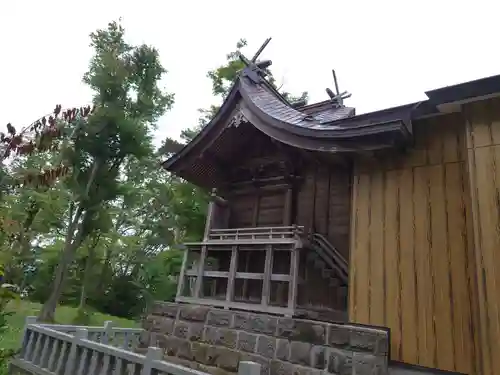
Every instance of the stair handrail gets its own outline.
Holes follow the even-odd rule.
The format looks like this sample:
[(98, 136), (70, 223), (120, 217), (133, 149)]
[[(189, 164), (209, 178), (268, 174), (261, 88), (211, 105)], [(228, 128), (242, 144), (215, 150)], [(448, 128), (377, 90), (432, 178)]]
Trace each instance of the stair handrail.
[(348, 283), (348, 275), (343, 268), (339, 266), (335, 260), (330, 256), (328, 254), (324, 247), (321, 246), (312, 242), (311, 243), (312, 247), (317, 256), (325, 263), (326, 263), (329, 268), (335, 271), (338, 276), (343, 282)]
[(310, 235), (312, 244), (315, 244), (322, 248), (322, 250), (326, 251), (328, 254), (334, 261), (339, 268), (347, 275), (349, 269), (347, 260), (343, 256), (324, 236), (318, 233), (313, 233)]

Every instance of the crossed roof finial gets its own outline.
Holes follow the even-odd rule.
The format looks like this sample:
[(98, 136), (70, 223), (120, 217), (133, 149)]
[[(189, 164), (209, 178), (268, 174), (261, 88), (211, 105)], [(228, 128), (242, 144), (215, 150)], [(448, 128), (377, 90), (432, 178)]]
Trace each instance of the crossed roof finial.
[(330, 98), (331, 102), (340, 107), (343, 106), (343, 101), (348, 98), (352, 95), (346, 91), (340, 93), (337, 79), (336, 74), (334, 69), (332, 69), (332, 73), (333, 75), (336, 93), (333, 92), (330, 88), (326, 88), (326, 91)]
[(263, 81), (267, 74), (266, 69), (273, 64), (271, 60), (256, 61), (257, 59), (269, 43), (272, 38), (267, 38), (252, 58), (251, 60), (248, 60), (240, 51), (239, 56), (240, 60), (246, 65), (242, 72), (242, 76), (249, 78), (253, 83), (258, 84)]

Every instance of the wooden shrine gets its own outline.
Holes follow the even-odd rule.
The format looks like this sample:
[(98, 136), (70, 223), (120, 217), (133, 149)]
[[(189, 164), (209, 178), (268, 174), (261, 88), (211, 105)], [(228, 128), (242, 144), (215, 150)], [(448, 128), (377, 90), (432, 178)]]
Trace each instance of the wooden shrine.
[(329, 100), (309, 105), (288, 103), (266, 80), (266, 69), (271, 62), (241, 57), (247, 66), (240, 74), (216, 116), (194, 139), (164, 163), (165, 169), (213, 193), (204, 236), (198, 243), (188, 243), (177, 295), (178, 302), (334, 321), (340, 320), (390, 328), (391, 360), (467, 374), (500, 374), (500, 311), (500, 207), (499, 203), (500, 179), (500, 75), (426, 92), (427, 100), (360, 115), (343, 103), (349, 94), (328, 90)]

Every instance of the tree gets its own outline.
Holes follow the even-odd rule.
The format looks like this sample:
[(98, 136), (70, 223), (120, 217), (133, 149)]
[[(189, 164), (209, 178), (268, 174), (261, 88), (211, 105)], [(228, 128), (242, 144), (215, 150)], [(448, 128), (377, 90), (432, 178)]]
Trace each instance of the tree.
[[(0, 168), (0, 251), (7, 281), (19, 285), (28, 298), (44, 303), (41, 315), (42, 320), (52, 320), (57, 302), (79, 307), (81, 325), (93, 310), (130, 318), (137, 318), (152, 299), (173, 300), (183, 252), (176, 246), (182, 242), (199, 240), (203, 236), (208, 198), (207, 192), (163, 170), (158, 163), (162, 152), (154, 149), (151, 140), (156, 118), (173, 104), (173, 96), (159, 89), (159, 81), (164, 72), (155, 49), (145, 46), (132, 46), (124, 42), (124, 31), (117, 23), (111, 23), (107, 29), (97, 31), (90, 36), (95, 53), (83, 80), (95, 90), (93, 106), (63, 110), (58, 104), (51, 114), (43, 117), (19, 132), (9, 124), (6, 134), (0, 135), (0, 155), (11, 159)], [(220, 101), (224, 98), (238, 72), (243, 66), (236, 53), (245, 46), (242, 40), (236, 51), (228, 55), (228, 63), (210, 72), (215, 95)], [(188, 142), (211, 118), (218, 109), (217, 104), (201, 112), (198, 129), (186, 130), (182, 136)]]
[(84, 80), (95, 92), (94, 101), (95, 111), (87, 118), (79, 118), (72, 128), (63, 129), (66, 134), (63, 157), (71, 172), (65, 181), (72, 195), (72, 199), (69, 210), (70, 217), (63, 248), (56, 271), (51, 293), (40, 312), (39, 319), (45, 321), (53, 321), (56, 307), (63, 291), (68, 269), (78, 248), (99, 225), (101, 207), (112, 201), (122, 194), (120, 175), (123, 164), (126, 160), (146, 158), (152, 151), (152, 132), (156, 120), (173, 104), (174, 96), (160, 90), (159, 82), (166, 71), (161, 65), (157, 50), (146, 45), (132, 46), (124, 41), (124, 29), (115, 22), (111, 22), (106, 29), (98, 30), (90, 35), (94, 54), (89, 66), (89, 70), (84, 76)]

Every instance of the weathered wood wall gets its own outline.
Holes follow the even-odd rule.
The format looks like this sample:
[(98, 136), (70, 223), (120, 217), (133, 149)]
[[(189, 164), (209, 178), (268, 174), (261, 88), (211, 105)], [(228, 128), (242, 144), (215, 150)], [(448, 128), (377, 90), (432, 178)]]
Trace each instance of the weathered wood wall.
[(334, 246), (348, 259), (349, 255), (349, 234), (350, 212), (351, 190), (351, 170), (327, 165), (319, 165), (311, 164), (304, 173), (304, 179), (301, 185), (297, 189), (295, 196), (296, 202), (295, 217), (294, 222), (298, 225), (304, 226), (306, 231), (312, 230), (314, 232), (324, 235), (330, 242)]
[(500, 99), (494, 99), (469, 105), (465, 107), (464, 111), (467, 122), (467, 157), (471, 190), (475, 240), (476, 268), (477, 285), (478, 289), (479, 323), (477, 329), (480, 334), (479, 346), (481, 350), (478, 356), (481, 360), (481, 374), (500, 374), (500, 226)]
[(391, 358), (413, 364), (473, 374), (475, 366), (475, 336), (474, 323), (476, 318), (475, 267), (471, 208), (466, 167), (465, 123), (461, 115), (448, 115), (414, 123), (415, 147), (405, 155), (392, 155), (376, 162), (357, 161), (353, 182), (353, 199), (351, 229), (351, 246), (349, 296), (349, 320), (360, 323), (386, 326), (391, 329)]
[(233, 195), (230, 201), (231, 212), (230, 219), (230, 228), (256, 227), (267, 227), (284, 225), (284, 214), (286, 190), (282, 189), (264, 190), (260, 191), (256, 189), (253, 193)]

